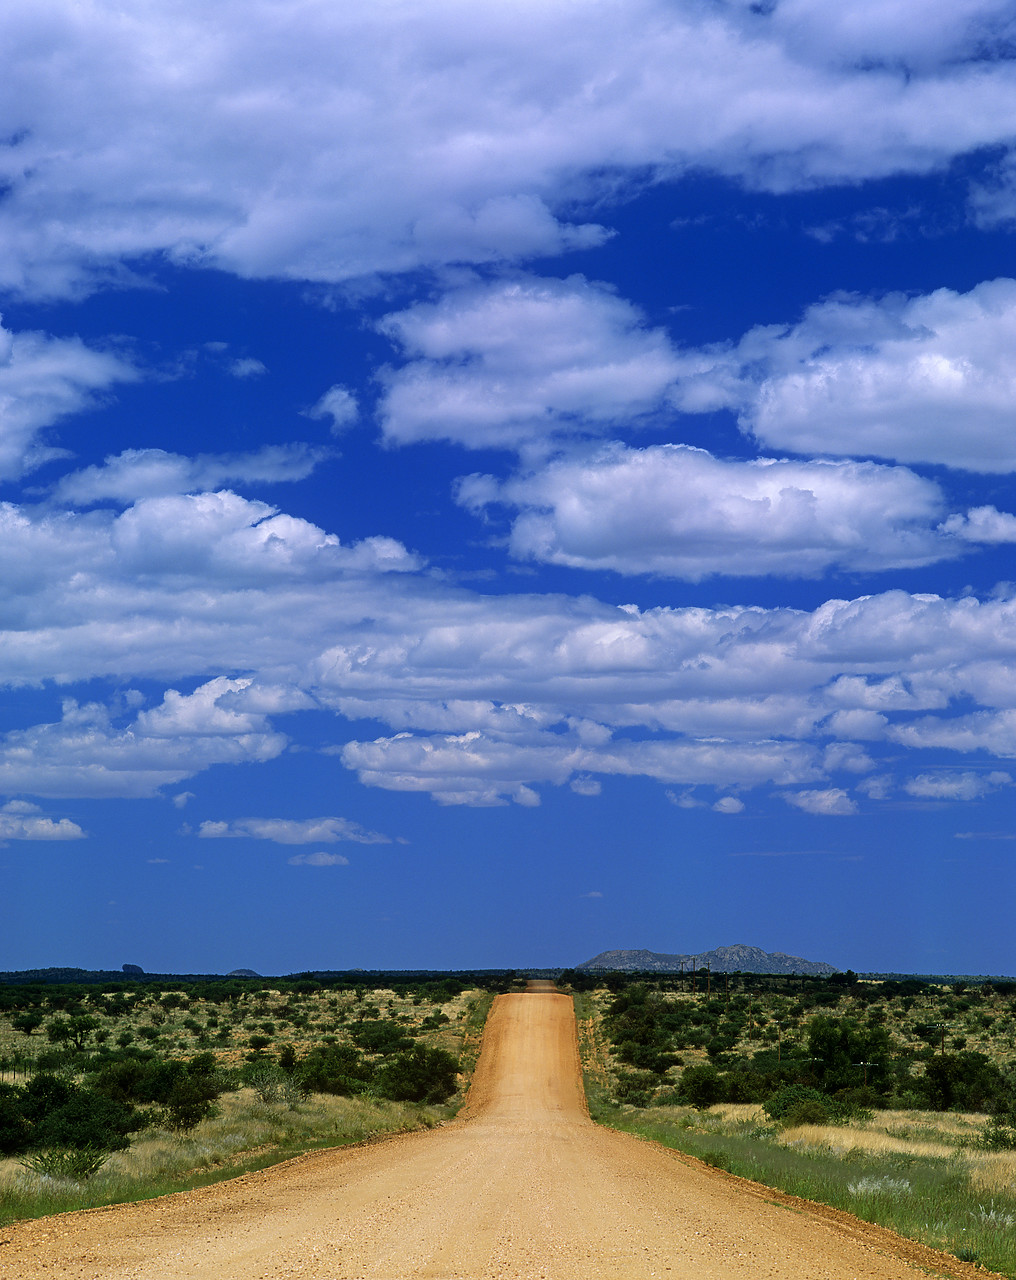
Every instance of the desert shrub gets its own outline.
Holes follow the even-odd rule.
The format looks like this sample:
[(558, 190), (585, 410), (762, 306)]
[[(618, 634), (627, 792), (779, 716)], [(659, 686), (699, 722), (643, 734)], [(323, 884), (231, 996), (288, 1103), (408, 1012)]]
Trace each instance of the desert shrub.
[(183, 1131), (192, 1128), (213, 1113), (216, 1102), (222, 1091), (222, 1082), (217, 1073), (214, 1055), (207, 1053), (195, 1055), (191, 1060), (162, 1060), (149, 1056), (134, 1055), (106, 1065), (94, 1076), (93, 1087), (98, 1094), (125, 1104), (157, 1104), (163, 1108), (162, 1118), (169, 1128)]
[(386, 1020), (362, 1021), (353, 1026), (350, 1032), (351, 1037), (355, 1044), (368, 1053), (386, 1055), (410, 1048), (412, 1040), (398, 1023)]
[(260, 1063), (243, 1072), (246, 1082), (255, 1089), (260, 1099), (265, 1105), (284, 1104), (293, 1109), (306, 1092), (294, 1078), (280, 1067), (270, 1063)]
[(788, 1125), (804, 1123), (814, 1123), (825, 1124), (831, 1120), (830, 1100), (816, 1089), (800, 1084), (795, 1083), (784, 1086), (764, 1100), (763, 1109), (770, 1120)]
[(373, 1070), (354, 1046), (347, 1044), (320, 1045), (305, 1056), (299, 1064), (295, 1073), (297, 1081), (308, 1091), (346, 1096), (362, 1092), (372, 1078)]
[(180, 1076), (176, 1079), (165, 1101), (164, 1119), (167, 1127), (179, 1131), (190, 1130), (203, 1120), (216, 1114), (216, 1103), (220, 1092), (216, 1084), (210, 1077), (189, 1073)]
[(926, 1059), (924, 1077), (914, 1082), (924, 1095), (925, 1105), (934, 1110), (1002, 1111), (1013, 1102), (1012, 1091), (999, 1069), (984, 1054), (974, 1051), (966, 1051), (954, 1054), (933, 1054)]
[(0, 1084), (0, 1154), (9, 1155), (23, 1150), (27, 1147), (31, 1134), (31, 1127), (20, 1104), (24, 1091), (12, 1085)]
[(35, 1010), (18, 1014), (11, 1018), (11, 1024), (14, 1029), (27, 1036), (31, 1036), (43, 1023), (43, 1015)]
[(662, 1051), (655, 1045), (625, 1041), (619, 1047), (617, 1053), (620, 1061), (644, 1071), (662, 1075), (677, 1062), (677, 1056), (673, 1053)]
[(832, 1119), (832, 1113), (826, 1101), (812, 1100), (802, 1101), (786, 1112), (781, 1123), (787, 1127), (799, 1125), (822, 1125), (830, 1123)]
[(818, 1014), (811, 1022), (808, 1032), (808, 1051), (812, 1060), (812, 1069), (822, 1089), (829, 1093), (861, 1086), (867, 1077), (867, 1084), (879, 1092), (885, 1092), (888, 1071), (890, 1047), (887, 1029), (880, 1025), (861, 1025), (849, 1018), (838, 1019)]
[(79, 1182), (88, 1180), (104, 1165), (110, 1154), (108, 1150), (92, 1147), (68, 1148), (54, 1148), (31, 1152), (21, 1158), (20, 1164), (31, 1171), (46, 1177), (68, 1179)]
[(718, 1102), (726, 1100), (727, 1092), (725, 1082), (715, 1067), (703, 1064), (687, 1068), (682, 1075), (679, 1086), (680, 1093), (685, 1101), (699, 1109), (706, 1109)]
[(48, 1112), (34, 1125), (31, 1146), (40, 1148), (55, 1147), (86, 1148), (109, 1151), (124, 1149), (129, 1146), (129, 1135), (137, 1126), (137, 1118), (134, 1109), (85, 1089), (76, 1089), (64, 1104)]
[(862, 1085), (856, 1088), (839, 1091), (836, 1096), (836, 1101), (839, 1106), (847, 1110), (856, 1118), (863, 1118), (870, 1119), (873, 1111), (885, 1106), (885, 1099), (869, 1086)]
[(396, 1101), (409, 1101), (435, 1104), (447, 1101), (456, 1092), (458, 1065), (456, 1059), (444, 1050), (415, 1044), (410, 1050), (393, 1056), (377, 1072), (374, 1079), (375, 1089), (384, 1096)]
[(726, 1101), (734, 1103), (760, 1103), (771, 1093), (772, 1089), (766, 1076), (758, 1072), (747, 1070), (734, 1070), (725, 1075)]
[(617, 1103), (640, 1107), (645, 1107), (649, 1105), (657, 1080), (653, 1073), (644, 1071), (624, 1071), (617, 1073), (614, 1091)]
[(6, 1086), (0, 1094), (0, 1130), (5, 1155), (31, 1149), (68, 1148), (110, 1151), (124, 1149), (129, 1145), (129, 1135), (139, 1123), (132, 1107), (52, 1075), (40, 1072), (24, 1087)]
[(992, 1118), (982, 1131), (979, 1140), (979, 1145), (988, 1151), (1005, 1151), (1016, 1150), (1016, 1126), (1001, 1117), (996, 1116)]

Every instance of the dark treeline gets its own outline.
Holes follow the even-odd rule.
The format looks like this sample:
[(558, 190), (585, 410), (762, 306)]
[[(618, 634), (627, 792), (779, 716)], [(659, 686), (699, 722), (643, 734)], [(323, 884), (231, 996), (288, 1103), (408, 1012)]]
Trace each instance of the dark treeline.
[(755, 992), (798, 996), (802, 993), (850, 990), (871, 990), (886, 998), (927, 993), (938, 986), (957, 986), (985, 987), (1001, 994), (1016, 994), (1016, 978), (942, 975), (888, 975), (858, 974), (851, 970), (825, 975), (773, 974), (714, 971), (704, 968), (673, 973), (571, 969), (556, 971), (556, 981), (576, 991), (589, 991), (599, 988), (620, 991), (632, 984), (649, 984), (659, 991), (706, 993)]
[(169, 974), (60, 968), (0, 972), (0, 986), (32, 987), (39, 986), (102, 986), (152, 987), (176, 990), (183, 986), (234, 985), (240, 990), (256, 989), (268, 985), (277, 990), (293, 988), (294, 984), (310, 982), (329, 989), (348, 990), (361, 986), (396, 989), (425, 982), (457, 981), (461, 983), (459, 990), (476, 987), (487, 990), (508, 990), (519, 980), (528, 977), (555, 977), (559, 970), (525, 970), (503, 969), (468, 970), (316, 970), (278, 976), (223, 974)]
[(357, 971), (348, 973), (295, 975), (284, 978), (187, 977), (160, 975), (127, 978), (121, 973), (111, 974), (108, 983), (95, 980), (81, 981), (33, 980), (0, 986), (0, 1014), (43, 1008), (69, 1010), (91, 1005), (107, 1006), (110, 1001), (157, 997), (167, 993), (182, 993), (190, 1000), (223, 1003), (267, 991), (303, 995), (326, 991), (341, 992), (389, 989), (397, 995), (420, 994), (429, 999), (438, 994), (449, 1000), (467, 989), (501, 992), (523, 989), (526, 979), (514, 971), (448, 972), (427, 971), (380, 974)]

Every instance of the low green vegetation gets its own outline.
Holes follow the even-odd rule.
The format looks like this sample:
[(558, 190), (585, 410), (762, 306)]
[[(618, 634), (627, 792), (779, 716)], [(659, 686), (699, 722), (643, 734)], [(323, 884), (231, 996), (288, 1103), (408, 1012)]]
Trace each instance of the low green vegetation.
[(475, 979), (451, 977), (411, 982), (237, 980), (165, 985), (135, 982), (96, 987), (51, 984), (0, 988), (0, 1221), (145, 1197), (225, 1177), (316, 1147), (359, 1141), (376, 1134), (429, 1126), (454, 1114), (475, 1059), (480, 1029), (495, 988), (512, 986), (510, 977), (479, 988)]
[(643, 1135), (746, 1178), (842, 1209), (1002, 1274), (1016, 1278), (1016, 985), (939, 985), (916, 982), (862, 983), (849, 973), (826, 980), (700, 975), (572, 977), (591, 1114), (602, 1123)]

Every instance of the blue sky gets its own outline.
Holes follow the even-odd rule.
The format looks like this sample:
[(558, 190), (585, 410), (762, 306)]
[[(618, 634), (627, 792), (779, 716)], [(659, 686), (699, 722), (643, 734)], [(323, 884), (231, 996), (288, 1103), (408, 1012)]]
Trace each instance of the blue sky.
[(608, 947), (690, 952), (740, 941), (868, 971), (1016, 973), (1011, 927), (1016, 793), (1016, 11), (992, 0), (775, 0), (622, 0), (584, 3), (425, 0), (338, 6), (318, 0), (224, 0), (216, 5), (11, 0), (0, 19), (0, 502), (0, 866), (4, 906), (0, 969), (56, 965), (196, 972), (575, 964)]

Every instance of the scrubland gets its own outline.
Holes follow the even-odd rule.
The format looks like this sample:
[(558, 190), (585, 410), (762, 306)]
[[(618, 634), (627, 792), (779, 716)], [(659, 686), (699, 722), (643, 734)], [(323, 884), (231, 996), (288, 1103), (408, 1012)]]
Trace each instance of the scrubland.
[(1014, 993), (1006, 986), (921, 986), (851, 982), (838, 984), (755, 980), (738, 981), (674, 989), (618, 977), (575, 995), (590, 1113), (602, 1123), (657, 1141), (742, 1177), (848, 1212), (1008, 1276), (1016, 1277), (1016, 1077), (1014, 1045)]
[(361, 1142), (381, 1135), (439, 1124), (457, 1110), (472, 1069), (492, 993), (449, 979), (396, 985), (238, 982), (202, 983), (167, 990), (133, 984), (112, 991), (70, 987), (0, 988), (0, 1222), (71, 1209), (142, 1199), (266, 1166), (313, 1148)]

